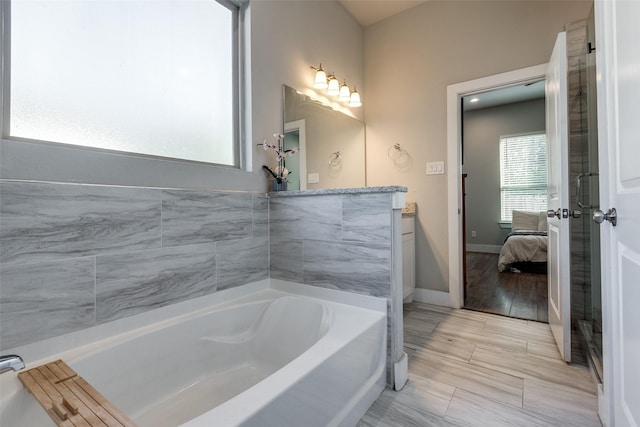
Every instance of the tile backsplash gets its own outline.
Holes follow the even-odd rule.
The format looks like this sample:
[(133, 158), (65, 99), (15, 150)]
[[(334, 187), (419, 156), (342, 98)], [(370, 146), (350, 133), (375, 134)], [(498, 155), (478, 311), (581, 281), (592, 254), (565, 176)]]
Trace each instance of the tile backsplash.
[(0, 179), (0, 349), (12, 348), (207, 294), (230, 287), (269, 278), (268, 202), (264, 194), (244, 192), (221, 192), (72, 184), (25, 182)]

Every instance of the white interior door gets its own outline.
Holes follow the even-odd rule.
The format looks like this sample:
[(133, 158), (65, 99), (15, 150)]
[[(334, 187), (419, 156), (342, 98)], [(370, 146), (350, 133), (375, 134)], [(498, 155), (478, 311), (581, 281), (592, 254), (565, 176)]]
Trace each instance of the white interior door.
[(611, 414), (609, 425), (623, 427), (640, 425), (640, 197), (640, 120), (637, 107), (640, 97), (640, 1), (622, 1), (602, 0), (596, 2), (596, 54), (598, 78), (598, 121), (599, 133), (601, 208), (605, 213), (613, 207), (617, 212), (617, 224), (606, 221), (601, 224), (604, 355), (604, 376), (606, 408)]
[(548, 209), (558, 214), (548, 218), (548, 305), (549, 323), (561, 355), (568, 362), (571, 356), (570, 317), (570, 258), (568, 209), (569, 204), (568, 169), (568, 147), (567, 64), (566, 33), (562, 32), (558, 35), (547, 70), (546, 83), (546, 116), (548, 155)]

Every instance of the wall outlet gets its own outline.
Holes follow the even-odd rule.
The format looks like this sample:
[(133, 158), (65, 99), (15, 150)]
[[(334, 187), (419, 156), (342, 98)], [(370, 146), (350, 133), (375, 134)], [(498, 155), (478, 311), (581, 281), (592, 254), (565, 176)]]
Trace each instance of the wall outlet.
[(427, 175), (431, 175), (444, 174), (444, 161), (439, 161), (435, 162), (428, 162), (426, 166), (426, 173)]
[(477, 236), (477, 232), (475, 231), (471, 231), (471, 236), (472, 238), (476, 238)]

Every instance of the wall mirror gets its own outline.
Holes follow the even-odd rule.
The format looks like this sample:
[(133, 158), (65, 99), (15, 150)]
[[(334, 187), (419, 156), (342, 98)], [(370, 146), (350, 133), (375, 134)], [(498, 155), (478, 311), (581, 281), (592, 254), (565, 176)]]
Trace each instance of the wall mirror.
[(293, 172), (288, 178), (288, 190), (307, 189), (347, 188), (365, 187), (365, 123), (333, 109), (288, 86), (283, 85), (284, 116), (283, 133), (285, 137), (285, 148), (299, 147), (299, 155), (286, 158), (286, 168)]

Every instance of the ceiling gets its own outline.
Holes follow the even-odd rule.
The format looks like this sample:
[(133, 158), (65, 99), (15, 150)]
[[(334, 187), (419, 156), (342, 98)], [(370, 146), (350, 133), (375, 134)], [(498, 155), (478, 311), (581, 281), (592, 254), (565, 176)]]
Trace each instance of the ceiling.
[[(463, 110), (467, 111), (484, 108), (531, 100), (545, 98), (545, 85), (543, 79), (538, 81), (493, 90), (464, 97), (463, 100)], [(470, 101), (475, 98), (479, 100), (473, 103)]]
[(364, 27), (368, 26), (413, 7), (426, 2), (428, 0), (339, 0), (340, 2), (351, 15), (355, 17), (358, 22)]

